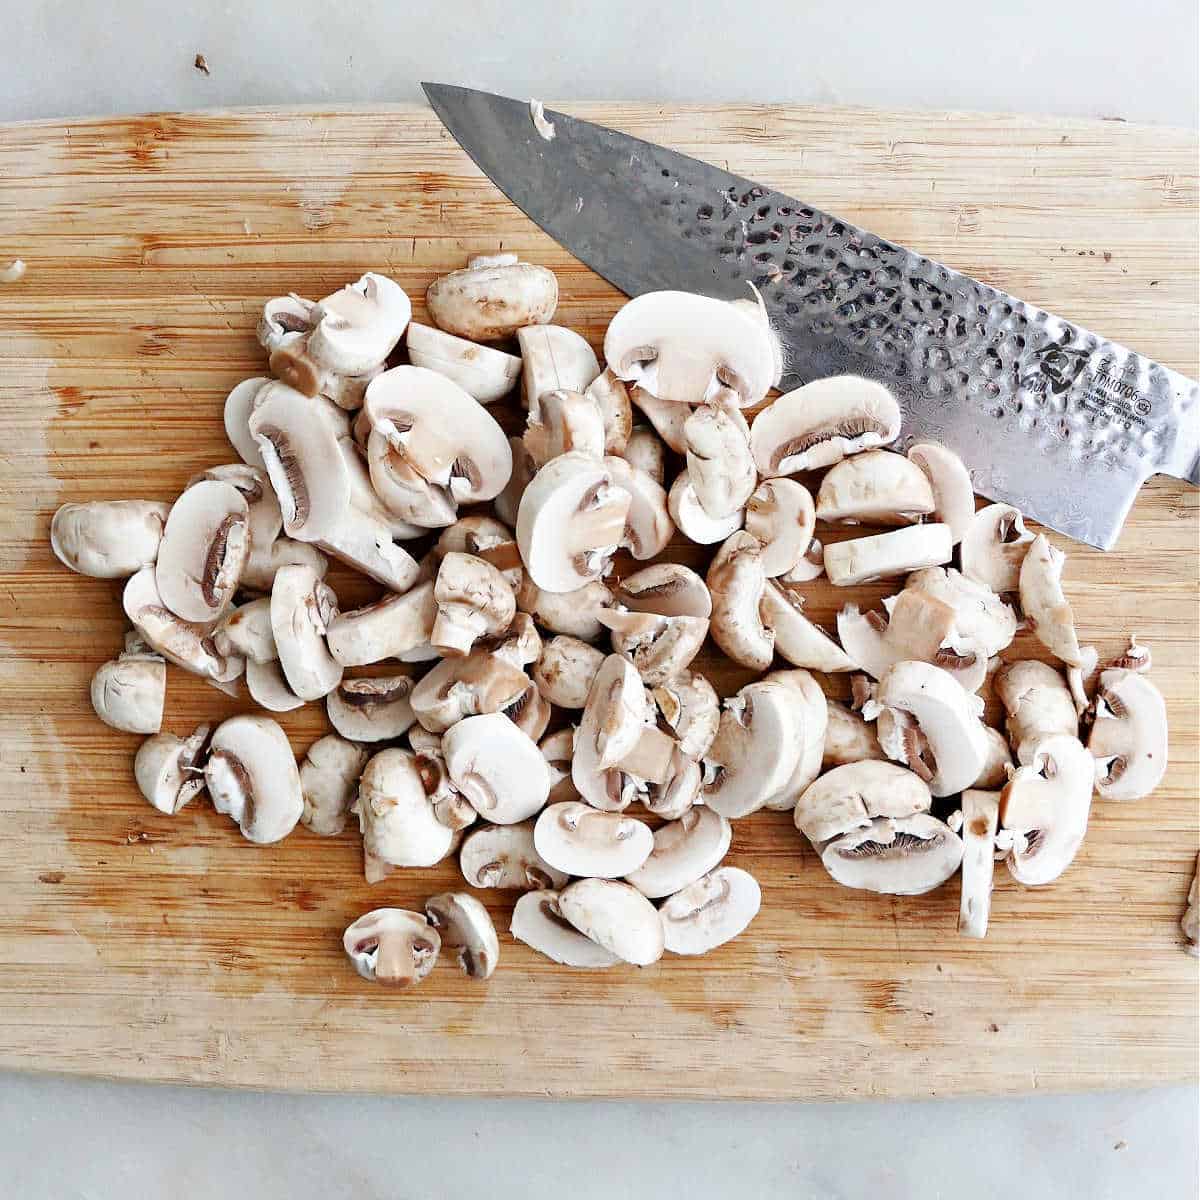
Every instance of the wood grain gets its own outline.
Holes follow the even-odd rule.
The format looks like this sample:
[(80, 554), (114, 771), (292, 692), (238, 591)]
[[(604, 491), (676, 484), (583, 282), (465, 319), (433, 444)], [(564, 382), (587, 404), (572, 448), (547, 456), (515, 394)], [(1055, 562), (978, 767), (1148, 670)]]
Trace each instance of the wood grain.
[[(591, 974), (562, 970), (504, 936), (500, 971), (482, 988), (443, 966), (413, 995), (389, 995), (355, 978), (340, 953), (340, 930), (369, 906), (418, 903), (458, 879), (454, 865), (363, 884), (356, 835), (325, 841), (300, 830), (278, 847), (254, 848), (203, 804), (166, 819), (139, 799), (130, 774), (137, 739), (104, 728), (89, 710), (87, 680), (121, 642), (119, 586), (70, 575), (51, 558), (46, 537), (50, 513), (63, 501), (130, 496), (172, 498), (196, 469), (233, 458), (222, 434), (221, 401), (232, 384), (264, 367), (252, 330), (263, 298), (288, 290), (320, 296), (369, 267), (391, 273), (414, 297), (471, 251), (513, 249), (558, 271), (563, 297), (558, 319), (598, 342), (621, 297), (538, 231), (488, 184), (425, 109), (271, 110), (28, 124), (0, 129), (0, 260), (25, 259), (25, 280), (0, 289), (0, 879), (0, 1065), (111, 1076), (285, 1088), (454, 1093), (788, 1098), (922, 1095), (1136, 1085), (1197, 1075), (1197, 976), (1177, 930), (1197, 845), (1197, 492), (1163, 479), (1145, 489), (1115, 553), (1069, 545), (1068, 586), (1083, 637), (1111, 656), (1131, 628), (1150, 642), (1172, 720), (1171, 771), (1154, 797), (1132, 805), (1098, 804), (1082, 855), (1055, 887), (1028, 891), (1000, 878), (986, 942), (956, 937), (957, 886), (903, 901), (836, 887), (781, 813), (738, 821), (730, 860), (756, 873), (765, 903), (749, 934), (705, 959)], [(1188, 374), (1197, 374), (1197, 188), (1193, 134), (1115, 124), (956, 114), (885, 114), (861, 110), (576, 105), (569, 110), (729, 166), (1115, 337)], [(171, 668), (167, 728), (179, 731), (246, 707)], [(315, 706), (284, 721), (299, 753), (324, 729), (324, 715)], [(813, 585), (809, 611), (827, 622), (844, 597)], [(744, 680), (710, 652), (703, 660), (726, 692)], [(371, 588), (338, 573), (343, 600), (361, 600)], [(506, 929), (510, 900), (494, 894), (485, 900)], [(1037, 652), (1024, 638), (1010, 654)]]

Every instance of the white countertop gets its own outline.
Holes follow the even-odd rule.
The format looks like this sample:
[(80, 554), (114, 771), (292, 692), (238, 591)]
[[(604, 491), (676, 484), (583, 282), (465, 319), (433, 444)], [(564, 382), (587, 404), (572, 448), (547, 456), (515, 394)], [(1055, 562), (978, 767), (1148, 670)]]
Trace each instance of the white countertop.
[[(736, 6), (711, 0), (611, 0), (606, 4), (442, 0), (418, 7), (389, 0), (252, 0), (238, 4), (39, 0), (6, 25), (5, 64), (0, 76), (0, 120), (271, 103), (339, 103), (421, 100), (420, 79), (461, 82), (524, 98), (730, 100), (1009, 110), (1196, 125), (1200, 108), (1197, 0), (1064, 0), (1052, 5), (866, 0), (852, 6), (798, 2)], [(0, 1075), (0, 1195), (28, 1200), (139, 1200), (143, 1197), (420, 1197), (569, 1195), (573, 1200), (643, 1196), (841, 1198), (992, 1197), (1174, 1200), (1197, 1195), (1199, 1105), (1194, 1086), (1088, 1096), (830, 1105), (654, 1104), (282, 1096)], [(192, 66), (197, 53), (206, 57), (209, 75)]]

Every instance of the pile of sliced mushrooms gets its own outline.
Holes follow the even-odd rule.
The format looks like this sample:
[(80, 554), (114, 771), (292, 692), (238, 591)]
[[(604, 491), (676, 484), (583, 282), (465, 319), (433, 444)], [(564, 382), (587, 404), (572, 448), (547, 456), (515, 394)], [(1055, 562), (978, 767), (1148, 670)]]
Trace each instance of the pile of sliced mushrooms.
[[(790, 811), (831, 877), (845, 886), (904, 896), (930, 891), (961, 871), (961, 933), (985, 935), (996, 861), (1023, 885), (1050, 884), (1074, 859), (1086, 831), (1092, 799), (1135, 801), (1154, 790), (1168, 761), (1165, 708), (1138, 643), (1094, 681), (1098, 655), (1080, 642), (1062, 584), (1064, 556), (1005, 503), (976, 508), (968, 472), (950, 450), (928, 442), (895, 452), (901, 413), (888, 389), (859, 377), (823, 378), (763, 404), (782, 373), (779, 348), (756, 297), (731, 303), (676, 291), (642, 295), (621, 307), (604, 336), (605, 369), (580, 334), (552, 323), (559, 292), (553, 272), (505, 254), (475, 259), (428, 288), (429, 326), (411, 321), (411, 301), (394, 281), (373, 272), (316, 303), (291, 295), (266, 302), (258, 331), (272, 374), (238, 383), (225, 401), (224, 426), (241, 462), (203, 471), (173, 504), (135, 499), (64, 505), (52, 520), (52, 548), (65, 565), (90, 576), (127, 579), (122, 599), (131, 628), (122, 654), (96, 671), (91, 700), (103, 722), (147, 737), (133, 760), (137, 785), (154, 808), (173, 815), (204, 792), (252, 843), (275, 843), (300, 825), (332, 837), (357, 817), (368, 882), (457, 855), (468, 887), (518, 891), (510, 933), (555, 962), (586, 969), (706, 953), (744, 931), (760, 909), (760, 886), (749, 872), (724, 863), (735, 822), (763, 808)], [(431, 897), (422, 912), (386, 907), (367, 912), (344, 931), (345, 953), (364, 978), (403, 987), (427, 977), (445, 943), (471, 978), (493, 974), (500, 943), (486, 908), (466, 890)], [(297, 763), (284, 731), (270, 716), (245, 714), (183, 736), (161, 731), (168, 662), (276, 713), (323, 699), (332, 729)], [(845, 603), (834, 636), (804, 616), (805, 585), (824, 573), (836, 587), (904, 577), (880, 612)], [(692, 664), (706, 639), (759, 677), (723, 700)], [(329, 555), (382, 586), (377, 602), (345, 612), (325, 578)], [(705, 576), (662, 557), (676, 532), (716, 549)], [(523, 437), (508, 437), (487, 406), (519, 388), (527, 416)], [(1024, 623), (1060, 663), (998, 660)], [(990, 681), (1007, 715), (1004, 732), (985, 726), (980, 689)], [(849, 673), (851, 704), (829, 700), (816, 673)], [(863, 525), (876, 530), (823, 547), (816, 525)], [(645, 566), (614, 577), (616, 552)], [(403, 544), (433, 538), (419, 562)]]

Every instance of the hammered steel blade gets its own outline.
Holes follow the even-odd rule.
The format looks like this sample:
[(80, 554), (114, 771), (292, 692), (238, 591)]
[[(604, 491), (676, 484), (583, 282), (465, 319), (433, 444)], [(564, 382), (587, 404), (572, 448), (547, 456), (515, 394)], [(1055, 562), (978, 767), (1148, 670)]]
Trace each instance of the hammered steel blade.
[(853, 373), (879, 380), (896, 393), (904, 413), (902, 442), (933, 439), (960, 453), (978, 493), (1015, 504), (1027, 515), (1075, 539), (1106, 549), (1112, 547), (1140, 487), (1151, 474), (1164, 473), (1200, 484), (1200, 385), (1098, 335), (805, 204), (708, 164), (601, 126), (547, 111), (555, 133), (549, 141), (534, 128), (529, 104), (451, 85), (424, 84), (428, 99), (452, 135), (506, 196), (574, 255), (630, 296), (661, 289), (689, 290), (729, 299), (750, 295), (748, 285), (758, 288), (785, 349), (784, 391), (825, 375)]

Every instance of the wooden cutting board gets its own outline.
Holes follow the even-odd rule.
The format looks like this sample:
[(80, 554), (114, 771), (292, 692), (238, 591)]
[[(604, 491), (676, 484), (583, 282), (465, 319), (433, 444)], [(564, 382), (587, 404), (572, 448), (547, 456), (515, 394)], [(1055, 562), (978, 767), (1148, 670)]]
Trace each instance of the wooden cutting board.
[[(1197, 1068), (1197, 963), (1182, 952), (1178, 925), (1197, 849), (1197, 492), (1161, 479), (1144, 491), (1116, 552), (1106, 555), (1068, 544), (1067, 584), (1083, 637), (1111, 657), (1132, 628), (1150, 643), (1172, 721), (1171, 770), (1154, 797), (1133, 805), (1097, 804), (1083, 853), (1057, 885), (1033, 892), (999, 875), (990, 933), (982, 944), (956, 936), (957, 883), (913, 900), (864, 895), (835, 886), (781, 813), (738, 821), (730, 858), (763, 883), (764, 908), (747, 935), (703, 960), (666, 959), (653, 968), (571, 973), (504, 937), (501, 968), (488, 985), (473, 985), (445, 964), (414, 994), (391, 994), (358, 980), (340, 952), (341, 929), (370, 906), (411, 905), (459, 880), (454, 864), (365, 886), (356, 834), (323, 841), (300, 829), (279, 846), (255, 848), (201, 802), (171, 820), (143, 803), (130, 776), (137, 739), (101, 726), (88, 706), (88, 678), (121, 644), (120, 585), (72, 576), (48, 552), (48, 519), (59, 503), (109, 497), (173, 498), (196, 470), (234, 458), (222, 435), (222, 399), (236, 381), (265, 369), (253, 328), (264, 298), (291, 290), (319, 297), (371, 267), (394, 276), (414, 298), (470, 253), (510, 248), (559, 272), (560, 319), (598, 344), (621, 297), (533, 227), (478, 172), (424, 108), (269, 110), (28, 124), (0, 129), (0, 260), (25, 259), (26, 278), (0, 288), (0, 1065), (49, 1071), (276, 1088), (496, 1094), (831, 1098), (1104, 1087), (1194, 1078)], [(836, 109), (577, 105), (571, 110), (755, 177), (1115, 337), (1192, 376), (1197, 370), (1197, 142), (1191, 133), (1110, 123)], [(171, 668), (166, 727), (180, 732), (247, 707)], [(313, 705), (284, 721), (299, 754), (325, 727)], [(728, 693), (747, 678), (709, 652), (700, 663)], [(813, 585), (809, 610), (827, 624), (843, 598)], [(342, 571), (333, 577), (346, 604), (372, 594)], [(484, 899), (505, 931), (511, 899), (492, 893)], [(1009, 654), (1038, 653), (1024, 637)]]

